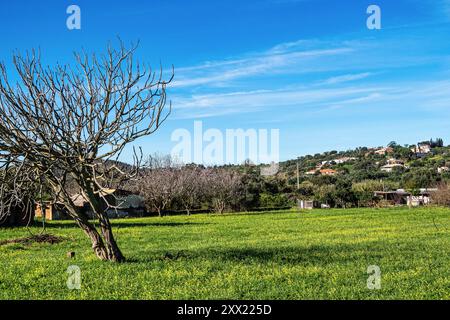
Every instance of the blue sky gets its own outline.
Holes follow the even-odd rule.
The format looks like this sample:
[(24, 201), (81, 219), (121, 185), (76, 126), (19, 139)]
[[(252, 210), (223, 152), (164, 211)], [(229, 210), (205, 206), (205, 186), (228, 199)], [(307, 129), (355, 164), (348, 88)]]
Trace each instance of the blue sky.
[[(1, 59), (8, 62), (14, 49), (24, 50), (39, 47), (46, 63), (70, 62), (72, 52), (83, 48), (94, 53), (103, 50), (107, 43), (119, 36), (126, 42), (140, 40), (139, 59), (154, 65), (161, 63), (167, 69), (173, 63), (176, 73), (169, 95), (174, 107), (171, 117), (155, 135), (137, 142), (147, 152), (169, 153), (175, 143), (170, 140), (171, 133), (178, 128), (193, 129), (193, 120), (202, 120), (204, 128), (231, 129), (280, 129), (280, 159), (284, 160), (307, 154), (331, 150), (343, 150), (356, 147), (385, 145), (393, 140), (403, 144), (440, 136), (450, 144), (450, 0), (374, 0), (370, 1), (306, 0), (215, 1), (211, 0), (95, 1), (70, 0), (19, 1), (0, 3), (0, 19)], [(66, 8), (73, 3), (81, 7), (82, 29), (70, 31), (66, 28)], [(382, 11), (382, 30), (366, 29), (366, 9), (371, 4), (378, 4)]]

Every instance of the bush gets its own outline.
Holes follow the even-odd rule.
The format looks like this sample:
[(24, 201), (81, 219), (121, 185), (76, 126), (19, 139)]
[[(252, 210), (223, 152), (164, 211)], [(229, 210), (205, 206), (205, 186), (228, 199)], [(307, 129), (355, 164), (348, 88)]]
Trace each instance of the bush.
[(260, 195), (260, 203), (262, 207), (269, 208), (280, 208), (285, 207), (292, 206), (294, 205), (289, 199), (286, 194), (277, 194), (275, 195), (264, 193)]

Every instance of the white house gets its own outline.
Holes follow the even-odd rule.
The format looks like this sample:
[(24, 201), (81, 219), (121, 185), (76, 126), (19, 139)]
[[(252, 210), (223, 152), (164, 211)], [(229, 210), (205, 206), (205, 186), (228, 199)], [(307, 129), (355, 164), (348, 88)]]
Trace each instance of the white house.
[(438, 169), (438, 173), (441, 174), (445, 172), (446, 172), (450, 171), (450, 168), (445, 166), (443, 167), (439, 167)]
[(410, 150), (418, 156), (424, 156), (432, 152), (431, 144), (429, 143), (420, 143), (418, 144), (412, 148)]
[(402, 164), (388, 164), (386, 165), (381, 167), (381, 171), (389, 173), (394, 172), (392, 171), (396, 168), (406, 168), (406, 166)]

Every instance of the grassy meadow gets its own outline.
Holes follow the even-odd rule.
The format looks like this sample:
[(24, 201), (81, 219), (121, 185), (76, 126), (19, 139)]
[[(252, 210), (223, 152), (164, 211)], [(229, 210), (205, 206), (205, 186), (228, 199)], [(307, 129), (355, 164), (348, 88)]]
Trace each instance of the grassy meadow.
[[(97, 261), (84, 234), (71, 222), (56, 222), (48, 223), (46, 232), (68, 238), (64, 242), (57, 244), (4, 244), (0, 246), (0, 299), (450, 299), (450, 209), (427, 208), (409, 209), (386, 209), (319, 210), (308, 212), (287, 211), (283, 212), (180, 216), (114, 220), (114, 229), (119, 245), (128, 259), (123, 265)], [(82, 290), (69, 290), (66, 285), (68, 274), (66, 270), (71, 264), (81, 267)], [(378, 265), (381, 270), (381, 290), (367, 289), (368, 265)], [(0, 241), (28, 236), (26, 228), (0, 229)], [(67, 251), (76, 251), (74, 260), (67, 257)]]

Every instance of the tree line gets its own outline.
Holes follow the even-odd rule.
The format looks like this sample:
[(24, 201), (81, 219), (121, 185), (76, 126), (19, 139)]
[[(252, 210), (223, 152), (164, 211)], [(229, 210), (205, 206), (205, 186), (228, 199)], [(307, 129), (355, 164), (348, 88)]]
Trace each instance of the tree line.
[(204, 209), (210, 209), (222, 214), (225, 210), (233, 210), (237, 201), (241, 198), (245, 188), (243, 184), (242, 176), (236, 170), (229, 170), (222, 168), (206, 168), (202, 166), (194, 165), (179, 165), (169, 156), (150, 156), (148, 162), (140, 171), (136, 178), (129, 182), (125, 187), (132, 192), (140, 194), (144, 199), (147, 212), (156, 212), (159, 216), (163, 215), (165, 211), (174, 210), (183, 210), (189, 215), (193, 210)]
[(219, 213), (257, 209), (262, 206), (273, 207), (285, 207), (292, 204), (287, 201), (267, 201), (267, 196), (280, 197), (284, 200), (284, 195), (280, 196), (277, 181), (268, 182), (261, 176), (257, 167), (251, 166), (224, 166), (206, 167), (202, 165), (193, 164), (183, 165), (176, 162), (169, 156), (163, 156), (155, 154), (149, 157), (147, 162), (141, 169), (136, 178), (128, 182), (124, 187), (128, 190), (141, 195), (145, 200), (146, 211), (156, 213), (161, 216), (170, 211), (185, 211), (188, 215), (193, 211), (203, 210)]

